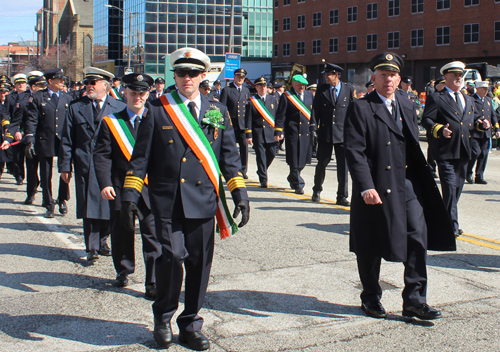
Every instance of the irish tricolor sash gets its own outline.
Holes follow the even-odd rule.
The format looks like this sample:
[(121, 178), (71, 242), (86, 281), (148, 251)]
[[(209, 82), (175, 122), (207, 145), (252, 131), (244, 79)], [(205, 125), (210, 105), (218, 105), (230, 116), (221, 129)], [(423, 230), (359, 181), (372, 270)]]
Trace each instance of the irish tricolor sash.
[(220, 171), (217, 159), (209, 142), (196, 120), (190, 113), (175, 90), (171, 92), (163, 95), (160, 98), (164, 108), (183, 138), (200, 161), (212, 183), (216, 191), (218, 198), (218, 207), (216, 217), (217, 218), (218, 232), (220, 232), (221, 239), (226, 238), (238, 232), (238, 228), (231, 215), (227, 205)]
[[(128, 127), (126, 123), (120, 115), (119, 112), (111, 115), (104, 117), (104, 120), (112, 133), (127, 161), (130, 161), (133, 151), (135, 144), (135, 140)], [(144, 180), (145, 184), (149, 184), (148, 183), (147, 175)]]
[(308, 120), (310, 120), (311, 116), (311, 112), (310, 111), (300, 100), (297, 96), (296, 94), (292, 94), (288, 91), (286, 91), (285, 94), (292, 104), (304, 115), (305, 115)]
[(123, 100), (121, 96), (118, 93), (114, 87), (113, 86), (110, 90), (110, 94), (116, 99), (121, 101), (122, 100)]
[(275, 126), (275, 120), (271, 113), (268, 110), (263, 103), (262, 100), (255, 98), (257, 97), (252, 96), (250, 99), (254, 106), (259, 112), (262, 116), (269, 124), (270, 126), (274, 128)]

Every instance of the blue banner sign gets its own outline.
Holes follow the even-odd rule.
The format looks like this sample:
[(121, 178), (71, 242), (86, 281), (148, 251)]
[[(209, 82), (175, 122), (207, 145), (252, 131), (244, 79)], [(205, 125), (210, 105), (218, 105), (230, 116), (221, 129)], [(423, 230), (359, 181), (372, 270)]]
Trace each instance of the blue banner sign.
[(241, 67), (240, 66), (241, 54), (230, 53), (226, 53), (225, 64), (225, 73), (224, 75), (225, 79), (234, 79), (234, 71)]

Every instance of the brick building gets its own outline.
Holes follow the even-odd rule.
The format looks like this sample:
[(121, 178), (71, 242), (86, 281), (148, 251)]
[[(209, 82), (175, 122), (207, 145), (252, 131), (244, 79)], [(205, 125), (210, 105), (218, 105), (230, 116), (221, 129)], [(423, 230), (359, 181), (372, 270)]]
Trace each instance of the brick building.
[(323, 60), (340, 65), (345, 69), (341, 80), (354, 84), (358, 89), (364, 90), (364, 84), (369, 80), (371, 73), (368, 62), (376, 53), (389, 50), (398, 54), (406, 61), (402, 75), (408, 75), (413, 77), (415, 89), (421, 91), (429, 80), (438, 76), (440, 67), (451, 60), (460, 60), (467, 63), (480, 62), (487, 62), (492, 65), (500, 65), (500, 0), (390, 0), (386, 1), (364, 0), (359, 1), (291, 0), (274, 0), (274, 29), (272, 67), (274, 77), (288, 76), (294, 63), (306, 65), (309, 83), (323, 83), (320, 66)]

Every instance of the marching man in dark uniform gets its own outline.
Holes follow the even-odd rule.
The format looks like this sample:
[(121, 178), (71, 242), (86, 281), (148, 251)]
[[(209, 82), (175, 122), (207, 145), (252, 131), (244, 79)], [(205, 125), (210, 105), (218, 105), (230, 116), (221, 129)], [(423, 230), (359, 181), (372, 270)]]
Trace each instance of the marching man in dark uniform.
[(109, 224), (110, 214), (109, 201), (102, 198), (96, 175), (93, 154), (98, 133), (102, 123), (102, 118), (126, 108), (126, 104), (107, 94), (111, 88), (109, 81), (114, 75), (104, 70), (87, 66), (84, 70), (87, 96), (73, 102), (69, 107), (66, 121), (64, 125), (60, 156), (59, 171), (63, 180), (70, 180), (73, 167), (75, 174), (76, 197), (77, 205), (77, 218), (83, 219), (84, 235), (88, 261), (92, 262), (98, 259), (99, 255), (110, 256), (110, 250), (106, 242), (110, 232)]
[(165, 81), (163, 78), (159, 77), (154, 81), (155, 89), (151, 91), (148, 98), (150, 101), (161, 97), (162, 95), (166, 93), (165, 88)]
[(205, 80), (200, 83), (200, 88), (199, 86), (200, 93), (207, 97), (210, 100), (212, 100), (212, 97), (210, 93), (211, 90), (209, 81), (207, 80)]
[(382, 291), (379, 282), (381, 259), (404, 263), (403, 316), (431, 319), (439, 318), (441, 313), (427, 304), (426, 250), (456, 250), (455, 240), (447, 212), (419, 144), (417, 118), (412, 102), (395, 93), (400, 81), (399, 73), (403, 66), (403, 60), (395, 53), (385, 52), (375, 56), (370, 63), (373, 74), (371, 78), (375, 87), (375, 91), (351, 103), (347, 111), (344, 130), (344, 140), (347, 160), (353, 184), (353, 192), (350, 219), (350, 250), (356, 253), (359, 273), (363, 289), (361, 295), (362, 309), (369, 316), (376, 318), (385, 318), (387, 314), (381, 303)]
[[(127, 108), (117, 113), (104, 117), (98, 136), (94, 156), (96, 174), (103, 198), (110, 201), (111, 215), (111, 241), (112, 255), (117, 277), (114, 286), (123, 287), (128, 285), (127, 276), (135, 271), (135, 231), (124, 226), (124, 222), (120, 215), (121, 205), (121, 193), (128, 166), (136, 141), (137, 131), (141, 120), (146, 114), (147, 110), (144, 106), (148, 100), (149, 89), (153, 84), (153, 78), (145, 74), (136, 73), (123, 76), (127, 101)], [(142, 241), (146, 275), (145, 284), (145, 297), (154, 299), (156, 295), (155, 261), (160, 253), (160, 245), (156, 237), (154, 222), (154, 218), (151, 212), (147, 184), (142, 189), (141, 196), (137, 205), (143, 217), (139, 219)]]
[(277, 145), (275, 137), (283, 132), (275, 131), (275, 117), (279, 102), (275, 96), (266, 94), (267, 86), (267, 81), (265, 77), (261, 77), (254, 81), (258, 95), (250, 98), (249, 104), (246, 109), (246, 136), (248, 144), (253, 146), (256, 155), (257, 165), (257, 174), (262, 188), (268, 188), (268, 181), (267, 170), (275, 158)]
[[(308, 83), (303, 75), (298, 74), (292, 77), (292, 89), (288, 91), (281, 97), (277, 113), (276, 124), (276, 130), (280, 132), (284, 130), (284, 135), (286, 146), (286, 161), (289, 166), (290, 171), (287, 179), (292, 189), (298, 194), (303, 194), (305, 182), (300, 174), (305, 165), (311, 163), (312, 149), (309, 138), (309, 121), (315, 119), (310, 116), (315, 113), (312, 110), (313, 100), (313, 96), (311, 92), (305, 90)], [(283, 134), (279, 136), (282, 138)]]
[(123, 86), (122, 85), (122, 79), (119, 77), (112, 77), (114, 78), (110, 81), (112, 82), (112, 86), (110, 90), (109, 89), (109, 94), (114, 98), (118, 100), (126, 102), (125, 90)]
[[(457, 206), (465, 181), (467, 164), (471, 156), (470, 139), (470, 131), (474, 128), (479, 116), (475, 110), (473, 99), (462, 93), (461, 89), (465, 67), (464, 62), (454, 61), (443, 66), (440, 71), (446, 82), (445, 88), (428, 96), (422, 120), (422, 126), (427, 129), (433, 139), (429, 146), (438, 166), (443, 198), (453, 224), (455, 235), (459, 237), (464, 231), (459, 227)], [(489, 121), (485, 119), (482, 123), (484, 131), (489, 128)]]
[(333, 150), (335, 151), (335, 155), (337, 167), (337, 179), (338, 183), (337, 194), (337, 204), (345, 206), (349, 206), (348, 195), (348, 171), (345, 158), (344, 139), (344, 121), (348, 105), (354, 100), (354, 87), (340, 81), (340, 76), (343, 70), (340, 66), (333, 64), (325, 63), (323, 72), (325, 76), (326, 83), (321, 86), (313, 102), (313, 107), (314, 115), (310, 123), (312, 142), (317, 138), (318, 147), (317, 152), (318, 163), (315, 170), (314, 183), (312, 201), (319, 203), (327, 166), (330, 162)]
[[(476, 111), (481, 115), (479, 120), (475, 124), (474, 128), (471, 133), (471, 157), (468, 163), (466, 178), (468, 183), (487, 184), (487, 182), (484, 178), (484, 173), (487, 162), (491, 138), (495, 135), (500, 139), (500, 131), (497, 114), (493, 108), (491, 99), (487, 95), (489, 88), (489, 82), (485, 81), (476, 81), (476, 92), (472, 97), (476, 107)], [(473, 179), (473, 168), (477, 161), (474, 181)], [(488, 124), (483, 124), (486, 119)], [(485, 128), (489, 124), (490, 128)]]
[(242, 213), (241, 228), (249, 219), (249, 203), (244, 181), (239, 173), (241, 166), (233, 131), (226, 108), (218, 102), (210, 101), (199, 93), (199, 83), (206, 78), (206, 72), (210, 66), (210, 59), (202, 52), (193, 48), (181, 48), (171, 54), (170, 59), (178, 89), (151, 102), (147, 115), (142, 121), (122, 193), (122, 212), (129, 215), (127, 223), (132, 228), (134, 213), (139, 213), (138, 204), (146, 175), (149, 181), (148, 188), (157, 236), (162, 246), (161, 256), (156, 260), (156, 271), (157, 297), (153, 307), (155, 325), (154, 337), (159, 346), (166, 347), (172, 342), (171, 320), (177, 309), (183, 281), (183, 265), (185, 270), (185, 289), (184, 310), (177, 318), (180, 342), (187, 342), (192, 349), (205, 350), (209, 348), (209, 341), (201, 332), (203, 318), (198, 315), (203, 303), (209, 279), (214, 247), (214, 217), (217, 213), (217, 221), (222, 237), (228, 236), (237, 229), (225, 203), (221, 174), (223, 175), (236, 207), (233, 217)]
[(250, 96), (250, 92), (248, 88), (242, 86), (247, 74), (245, 69), (240, 68), (234, 71), (234, 81), (222, 90), (220, 102), (227, 106), (228, 111), (234, 130), (237, 144), (238, 142), (242, 167), (241, 170), (244, 178), (247, 179), (248, 155), (248, 146), (245, 133), (245, 123), (246, 107)]
[[(29, 99), (28, 106), (28, 119), (26, 125), (26, 140), (27, 144), (25, 149), (26, 157), (32, 158), (37, 154), (40, 166), (40, 178), (43, 197), (43, 201), (42, 205), (47, 208), (45, 217), (50, 218), (54, 218), (54, 210), (56, 202), (52, 196), (52, 176), (53, 158), (59, 155), (60, 144), (63, 130), (63, 126), (66, 120), (66, 113), (72, 98), (70, 95), (62, 91), (65, 77), (62, 68), (58, 68), (45, 72), (44, 76), (48, 84), (48, 88), (37, 92)], [(60, 177), (57, 202), (59, 205), (59, 212), (63, 215), (67, 213), (67, 207), (65, 202), (69, 199), (69, 179), (64, 180)]]
[(212, 98), (218, 101), (222, 100), (221, 99), (221, 93), (222, 91), (221, 86), (221, 82), (218, 78), (215, 82), (214, 80), (213, 86), (214, 88), (211, 93), (212, 94)]

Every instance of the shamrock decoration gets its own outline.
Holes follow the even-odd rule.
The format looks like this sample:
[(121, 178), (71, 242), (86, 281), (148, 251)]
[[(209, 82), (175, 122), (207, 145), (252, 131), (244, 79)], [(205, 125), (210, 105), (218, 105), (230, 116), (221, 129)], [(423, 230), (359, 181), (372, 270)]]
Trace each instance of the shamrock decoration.
[(224, 123), (224, 119), (220, 111), (217, 107), (213, 106), (210, 106), (210, 109), (205, 113), (205, 117), (201, 120), (204, 124), (209, 125), (215, 128), (219, 128), (223, 129), (227, 128), (222, 124)]

